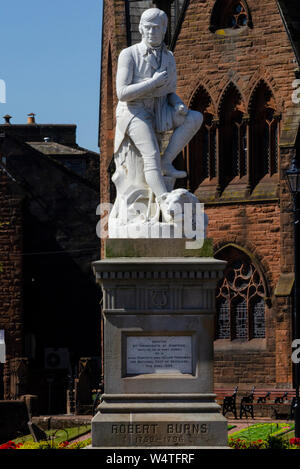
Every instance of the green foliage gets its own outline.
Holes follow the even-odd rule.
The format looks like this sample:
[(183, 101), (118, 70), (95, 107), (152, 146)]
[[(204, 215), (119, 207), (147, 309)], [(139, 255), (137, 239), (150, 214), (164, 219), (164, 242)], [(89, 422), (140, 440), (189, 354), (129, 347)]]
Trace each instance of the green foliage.
[(38, 442), (28, 441), (22, 444), (20, 444), (15, 448), (18, 449), (22, 449), (20, 450), (29, 449), (51, 450), (54, 449), (81, 449), (91, 444), (91, 438), (78, 442), (70, 443), (68, 441), (64, 441), (59, 443), (52, 440), (42, 441)]
[(234, 425), (228, 424), (228, 426), (227, 430), (230, 431), (231, 429), (236, 428), (236, 425)]
[(248, 441), (266, 440), (268, 436), (276, 436), (281, 435), (286, 432), (294, 428), (292, 423), (274, 423), (262, 423), (249, 426), (230, 435), (231, 438), (239, 438)]
[[(66, 440), (70, 441), (78, 437), (87, 433), (91, 430), (91, 425), (81, 425), (77, 427), (68, 427), (64, 429), (54, 429), (45, 431), (49, 439), (54, 439), (57, 444)], [(31, 434), (18, 438), (13, 440), (15, 444), (29, 442), (33, 442), (33, 438)]]
[(88, 438), (88, 439), (81, 441), (70, 444), (66, 449), (81, 449), (91, 444), (91, 438)]
[(289, 449), (290, 446), (288, 441), (276, 436), (269, 435), (266, 441), (268, 450), (269, 449)]

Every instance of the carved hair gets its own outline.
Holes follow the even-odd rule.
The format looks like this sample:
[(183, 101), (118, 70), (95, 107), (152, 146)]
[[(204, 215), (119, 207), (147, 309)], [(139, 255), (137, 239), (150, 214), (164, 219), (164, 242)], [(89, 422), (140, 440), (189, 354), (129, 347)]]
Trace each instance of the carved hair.
[(165, 12), (157, 8), (151, 8), (146, 10), (142, 13), (140, 20), (139, 27), (140, 34), (141, 33), (142, 34), (141, 26), (145, 23), (150, 21), (153, 20), (158, 17), (159, 18), (164, 29), (164, 33), (167, 30), (168, 18)]

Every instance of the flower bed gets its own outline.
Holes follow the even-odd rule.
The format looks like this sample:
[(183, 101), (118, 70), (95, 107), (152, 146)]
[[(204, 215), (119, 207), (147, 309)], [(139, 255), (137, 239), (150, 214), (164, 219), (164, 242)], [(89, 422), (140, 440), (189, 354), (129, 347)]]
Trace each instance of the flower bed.
[(0, 446), (0, 449), (9, 449), (22, 450), (31, 449), (29, 450), (36, 449), (48, 450), (55, 449), (81, 449), (91, 444), (91, 438), (78, 442), (70, 443), (67, 441), (60, 442), (58, 443), (53, 440), (41, 441), (39, 442), (27, 441), (23, 443), (19, 443), (17, 444), (12, 441), (10, 441)]
[(291, 431), (294, 426), (292, 423), (266, 423), (253, 425), (229, 435), (228, 443), (231, 448), (236, 449), (300, 449), (298, 442), (293, 439), (283, 438), (283, 436)]

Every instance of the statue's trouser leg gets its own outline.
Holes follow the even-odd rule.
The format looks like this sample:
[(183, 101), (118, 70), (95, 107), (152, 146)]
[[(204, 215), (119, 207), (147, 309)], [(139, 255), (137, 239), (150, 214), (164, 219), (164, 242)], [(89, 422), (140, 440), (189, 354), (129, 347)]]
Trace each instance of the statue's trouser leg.
[(167, 192), (167, 189), (161, 173), (161, 163), (160, 152), (156, 136), (153, 128), (152, 119), (145, 116), (144, 118), (135, 117), (132, 119), (127, 129), (127, 133), (142, 156), (144, 165), (145, 180), (157, 197)]
[(183, 124), (175, 129), (170, 140), (165, 152), (162, 158), (172, 162), (176, 157), (189, 142), (192, 138), (197, 132), (200, 128), (203, 121), (203, 116), (200, 112), (189, 110)]

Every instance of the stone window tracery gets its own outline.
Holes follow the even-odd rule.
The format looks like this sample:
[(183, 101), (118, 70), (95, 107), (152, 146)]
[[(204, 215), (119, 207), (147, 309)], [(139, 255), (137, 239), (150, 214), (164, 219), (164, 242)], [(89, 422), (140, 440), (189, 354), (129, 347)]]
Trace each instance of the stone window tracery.
[(248, 22), (248, 15), (246, 10), (242, 2), (238, 2), (238, 3), (234, 5), (229, 13), (228, 18), (227, 26), (230, 28), (234, 28), (235, 29), (239, 28), (243, 26), (247, 26)]
[(216, 339), (230, 339), (249, 340), (255, 338), (265, 338), (265, 308), (266, 288), (262, 276), (255, 265), (247, 255), (238, 249), (232, 247), (228, 247), (223, 249), (217, 257), (220, 259), (227, 260), (228, 264), (225, 270), (223, 280), (218, 284), (216, 295), (217, 306), (216, 327)]
[(212, 32), (216, 32), (224, 30), (236, 30), (247, 27), (252, 27), (252, 22), (250, 12), (246, 0), (230, 0), (226, 1), (222, 0), (217, 0), (212, 11), (211, 19), (210, 24), (210, 29)]

